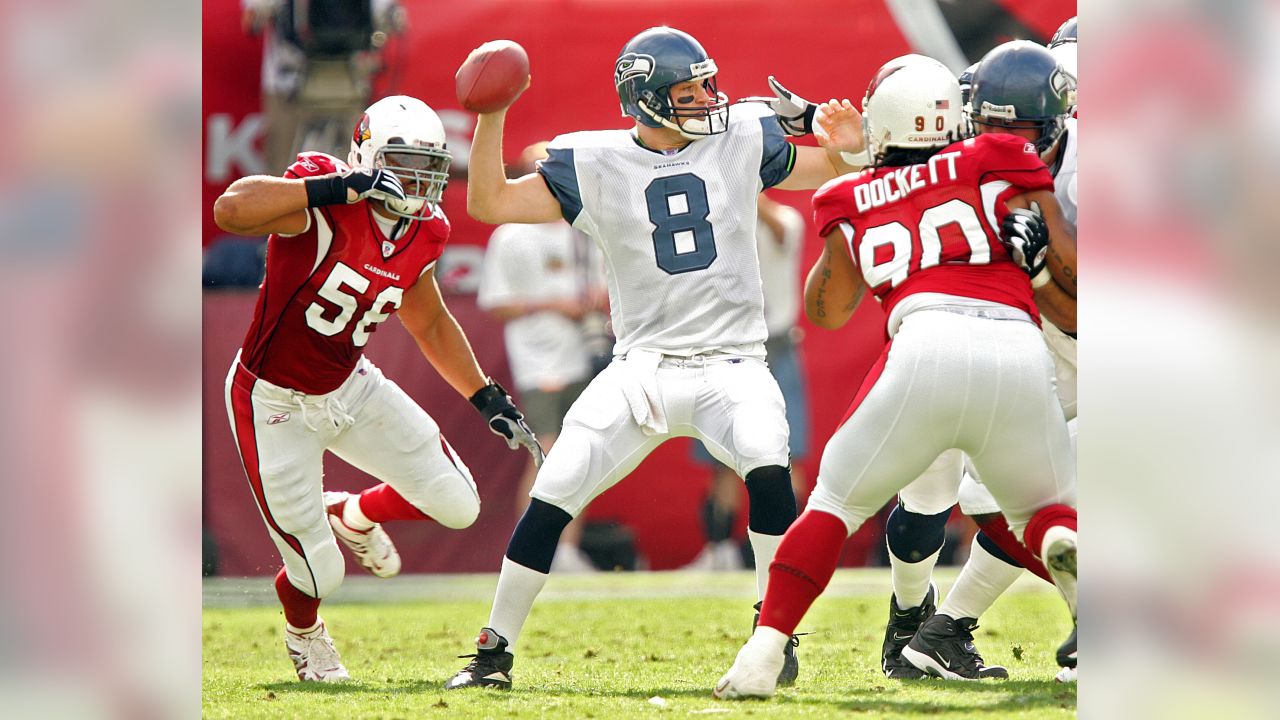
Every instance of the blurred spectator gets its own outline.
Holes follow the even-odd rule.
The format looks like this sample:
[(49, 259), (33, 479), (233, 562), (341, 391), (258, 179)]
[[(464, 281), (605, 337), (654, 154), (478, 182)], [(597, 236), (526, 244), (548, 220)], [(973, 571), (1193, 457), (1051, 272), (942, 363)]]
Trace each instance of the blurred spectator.
[[(797, 323), (802, 294), (799, 264), (804, 242), (805, 220), (798, 210), (774, 201), (763, 193), (758, 196), (757, 243), (764, 297), (764, 311), (769, 337), (766, 343), (767, 361), (785, 400), (787, 421), (790, 429), (791, 475), (793, 488), (799, 498), (807, 486), (799, 463), (808, 453), (808, 404), (798, 350), (803, 335)], [(693, 456), (701, 463), (714, 466), (710, 490), (702, 508), (707, 545), (687, 568), (706, 570), (731, 570), (744, 568), (754, 558), (747, 545), (738, 545), (733, 538), (743, 494), (742, 480), (728, 467), (716, 462), (700, 442), (694, 442)]]
[[(510, 224), (499, 227), (489, 240), (477, 303), (506, 323), (504, 337), (514, 383), (527, 422), (547, 452), (551, 451), (567, 412), (592, 377), (592, 354), (587, 347), (583, 321), (605, 303), (605, 289), (598, 281), (599, 257), (590, 239), (561, 220), (543, 224)], [(580, 515), (563, 532), (553, 565), (554, 572), (583, 572), (595, 569), (580, 547), (584, 517)], [(535, 162), (547, 157), (545, 141), (525, 148), (514, 170), (516, 178), (535, 171)], [(516, 511), (517, 517), (524, 512), (537, 470), (531, 460), (522, 477)]]
[(289, 165), (300, 149), (317, 150), (345, 158), (351, 121), (371, 102), (371, 77), (381, 69), (381, 48), (388, 36), (405, 29), (407, 13), (397, 0), (242, 0), (242, 26), (247, 34), (265, 34), (261, 81), (262, 107), (268, 121), (265, 152), (268, 167), (276, 171)]

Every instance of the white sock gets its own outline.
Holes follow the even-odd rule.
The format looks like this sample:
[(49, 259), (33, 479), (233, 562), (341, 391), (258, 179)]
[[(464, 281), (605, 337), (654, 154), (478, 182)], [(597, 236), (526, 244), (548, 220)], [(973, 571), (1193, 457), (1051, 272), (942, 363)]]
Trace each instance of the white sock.
[(758, 589), (758, 599), (763, 600), (768, 581), (769, 567), (773, 560), (783, 535), (769, 535), (755, 532), (748, 528), (748, 536), (752, 549), (755, 561), (755, 570)]
[(750, 644), (762, 646), (767, 654), (774, 655), (782, 655), (790, 637), (773, 628), (760, 625), (756, 628), (748, 642)]
[(363, 532), (372, 529), (376, 523), (372, 521), (365, 515), (360, 507), (360, 494), (352, 494), (344, 505), (343, 512), (343, 522), (350, 528), (354, 530)]
[(951, 590), (937, 611), (954, 619), (965, 618), (979, 618), (1021, 575), (1023, 569), (1010, 564), (990, 553), (976, 539), (971, 545), (970, 556)]
[(507, 652), (513, 652), (523, 625), (531, 610), (533, 603), (550, 575), (526, 567), (504, 557), (488, 626), (508, 641)]
[(899, 558), (890, 550), (889, 554), (892, 573), (892, 581), (894, 593), (899, 610), (906, 610), (918, 607), (927, 595), (932, 578), (932, 573), (940, 554), (940, 550), (920, 561), (911, 563)]

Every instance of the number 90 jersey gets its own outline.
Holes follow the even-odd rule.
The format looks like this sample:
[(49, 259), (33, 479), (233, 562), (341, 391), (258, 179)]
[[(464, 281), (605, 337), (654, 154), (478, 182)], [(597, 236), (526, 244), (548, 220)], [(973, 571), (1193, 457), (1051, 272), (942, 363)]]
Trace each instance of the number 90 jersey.
[[(325, 394), (338, 388), (352, 373), (372, 332), (399, 308), (404, 294), (440, 257), (450, 232), (449, 222), (438, 208), (432, 218), (412, 222), (394, 244), (387, 240), (368, 201), (311, 208), (309, 228), (296, 236), (268, 236), (266, 266), (253, 320), (244, 340), (240, 361), (254, 375), (276, 385), (308, 394)], [(318, 176), (348, 169), (339, 159), (320, 153), (303, 153), (284, 175), (291, 178)]]
[(538, 169), (560, 204), (564, 218), (597, 241), (606, 263), (616, 355), (639, 346), (677, 355), (760, 344), (767, 338), (755, 237), (757, 193), (786, 179), (794, 164), (794, 149), (784, 138), (775, 115), (763, 104), (747, 103), (732, 106), (726, 132), (698, 140), (669, 155), (643, 148), (629, 130), (579, 132), (555, 137)]
[[(814, 196), (815, 221), (824, 236), (840, 228), (852, 258), (872, 292), (879, 299), (888, 319), (888, 334), (892, 337), (904, 313), (931, 303), (956, 304), (956, 298), (1003, 304), (1023, 311), (1038, 323), (1039, 316), (1027, 275), (1010, 260), (997, 235), (1010, 198), (1029, 191), (1054, 189), (1053, 179), (1032, 144), (1014, 135), (987, 133), (950, 145), (932, 156), (926, 163), (908, 166), (871, 168), (827, 182)], [(903, 300), (914, 295), (912, 302), (903, 304)]]

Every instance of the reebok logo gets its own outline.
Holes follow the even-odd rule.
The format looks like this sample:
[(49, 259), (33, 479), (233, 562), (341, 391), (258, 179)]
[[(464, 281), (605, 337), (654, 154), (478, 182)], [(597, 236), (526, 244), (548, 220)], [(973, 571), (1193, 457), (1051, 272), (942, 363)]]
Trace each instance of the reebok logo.
[(283, 413), (278, 413), (269, 417), (268, 424), (278, 424), (286, 422), (290, 419), (291, 415), (288, 411)]

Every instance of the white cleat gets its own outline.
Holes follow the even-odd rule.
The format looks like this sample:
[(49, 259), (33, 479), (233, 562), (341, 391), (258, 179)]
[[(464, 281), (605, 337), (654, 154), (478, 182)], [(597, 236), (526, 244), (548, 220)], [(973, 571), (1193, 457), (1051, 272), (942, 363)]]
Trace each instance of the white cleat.
[(1065, 667), (1060, 669), (1055, 678), (1056, 681), (1062, 683), (1077, 683), (1077, 667)]
[(758, 627), (753, 635), (740, 650), (733, 665), (716, 685), (712, 695), (719, 699), (769, 698), (775, 693), (778, 677), (784, 663), (783, 647), (791, 639), (773, 628)]
[(349, 681), (351, 679), (322, 621), (321, 620), (316, 628), (308, 632), (300, 633), (286, 624), (285, 644), (296, 671), (299, 680), (306, 682), (319, 682), (332, 683)]
[(399, 574), (401, 567), (401, 559), (389, 536), (380, 524), (374, 524), (372, 528), (362, 531), (354, 529), (344, 522), (344, 510), (348, 501), (357, 496), (344, 492), (330, 491), (323, 494), (329, 523), (335, 535), (352, 553), (360, 565), (377, 577), (388, 578)]

